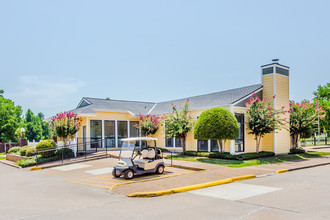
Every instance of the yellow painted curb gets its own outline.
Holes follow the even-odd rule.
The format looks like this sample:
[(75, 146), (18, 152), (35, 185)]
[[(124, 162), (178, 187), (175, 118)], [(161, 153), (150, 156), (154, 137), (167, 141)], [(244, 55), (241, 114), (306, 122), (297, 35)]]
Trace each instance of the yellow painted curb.
[(244, 176), (234, 177), (231, 179), (234, 181), (238, 181), (254, 178), (256, 178), (256, 175), (252, 175), (254, 174), (250, 175), (246, 175)]
[(41, 170), (43, 168), (41, 167), (34, 167), (30, 168), (30, 171)]
[(282, 173), (290, 171), (287, 169), (282, 169), (280, 170), (276, 170), (275, 173)]
[[(212, 186), (225, 184), (230, 183), (234, 181), (233, 178), (227, 178), (229, 179), (224, 179), (222, 180), (205, 183), (197, 184), (194, 185), (177, 188), (167, 190), (150, 192), (139, 192), (126, 195), (129, 197), (150, 197), (166, 195), (176, 193), (184, 192), (188, 191), (193, 190), (204, 188)], [(244, 178), (241, 177), (235, 177), (235, 181), (243, 180)], [(249, 175), (249, 178), (254, 178), (256, 176), (254, 175)], [(244, 176), (242, 177), (246, 177), (248, 176)], [(245, 179), (249, 179), (247, 178), (245, 178)]]

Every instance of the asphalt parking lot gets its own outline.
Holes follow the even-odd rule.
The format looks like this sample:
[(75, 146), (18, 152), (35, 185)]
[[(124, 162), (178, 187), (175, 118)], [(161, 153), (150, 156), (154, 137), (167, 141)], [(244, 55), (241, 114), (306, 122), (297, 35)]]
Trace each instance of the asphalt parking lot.
[(111, 190), (118, 185), (131, 184), (139, 182), (149, 181), (181, 175), (188, 174), (194, 172), (190, 170), (166, 166), (164, 174), (148, 174), (139, 176), (135, 176), (132, 180), (127, 180), (122, 177), (118, 178), (114, 178), (112, 175), (113, 166), (117, 163), (118, 159), (110, 158), (103, 159), (97, 160), (60, 166), (33, 172), (38, 172), (41, 174), (48, 176), (57, 176), (57, 178), (62, 179), (68, 182), (75, 184), (88, 185), (86, 186), (108, 189), (106, 190)]

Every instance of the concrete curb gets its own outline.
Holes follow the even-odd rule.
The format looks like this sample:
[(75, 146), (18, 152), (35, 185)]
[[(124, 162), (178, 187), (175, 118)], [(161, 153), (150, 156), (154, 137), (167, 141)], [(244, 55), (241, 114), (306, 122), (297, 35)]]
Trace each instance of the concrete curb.
[(138, 192), (126, 195), (129, 197), (151, 197), (167, 195), (175, 193), (185, 192), (187, 191), (199, 189), (208, 187), (213, 186), (220, 185), (233, 182), (247, 179), (256, 178), (256, 176), (254, 175), (249, 175), (245, 176), (242, 176), (225, 179), (216, 181), (198, 184), (188, 186), (177, 188), (165, 190), (150, 192)]
[(300, 167), (295, 168), (287, 169), (276, 170), (275, 173), (281, 173), (293, 171), (304, 169), (312, 168), (320, 166), (329, 165), (330, 165), (330, 162), (325, 162), (327, 163), (323, 163), (311, 165)]
[(9, 161), (2, 159), (4, 160), (0, 160), (0, 163), (10, 166), (16, 168), (21, 169), (23, 168), (11, 162), (7, 162)]

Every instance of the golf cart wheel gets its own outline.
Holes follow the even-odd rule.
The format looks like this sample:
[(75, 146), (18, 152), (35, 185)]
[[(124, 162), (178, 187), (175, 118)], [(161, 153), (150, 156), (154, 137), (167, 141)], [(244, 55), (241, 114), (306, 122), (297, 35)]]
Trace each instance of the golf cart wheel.
[(164, 172), (164, 165), (159, 165), (157, 168), (156, 173), (159, 174), (163, 174)]
[(124, 178), (128, 180), (133, 178), (134, 176), (134, 174), (132, 170), (128, 170), (124, 171)]
[(119, 175), (118, 174), (117, 176), (116, 171), (117, 170), (113, 169), (112, 174), (114, 178), (119, 178), (121, 176)]

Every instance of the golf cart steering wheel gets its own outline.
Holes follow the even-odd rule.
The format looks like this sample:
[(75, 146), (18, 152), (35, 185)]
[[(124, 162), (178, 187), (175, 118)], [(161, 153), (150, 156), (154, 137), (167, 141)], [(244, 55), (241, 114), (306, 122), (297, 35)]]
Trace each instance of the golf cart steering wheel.
[(133, 151), (136, 151), (136, 155), (134, 156), (133, 161), (137, 156), (141, 156), (142, 154), (140, 150), (136, 149)]

